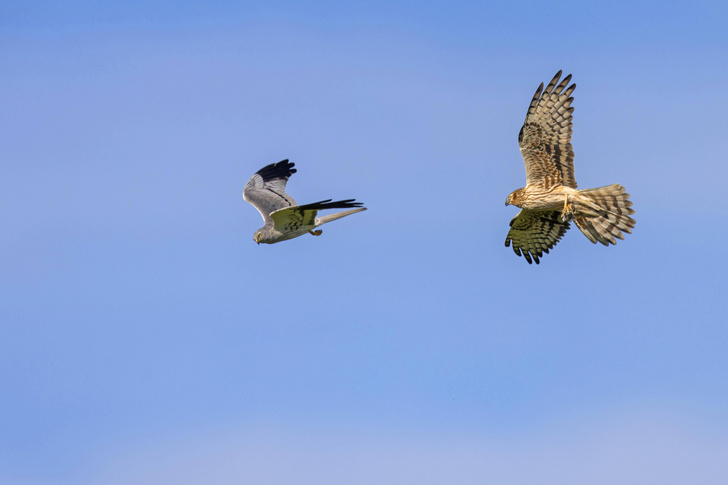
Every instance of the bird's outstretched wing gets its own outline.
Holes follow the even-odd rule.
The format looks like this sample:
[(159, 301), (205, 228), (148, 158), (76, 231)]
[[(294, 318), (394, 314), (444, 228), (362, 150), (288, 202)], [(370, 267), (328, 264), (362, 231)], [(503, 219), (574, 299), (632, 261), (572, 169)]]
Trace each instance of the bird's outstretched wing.
[(567, 76), (559, 83), (562, 72), (560, 70), (543, 90), (543, 82), (537, 90), (529, 106), (524, 124), (519, 133), (519, 145), (525, 164), (527, 180), (527, 185), (535, 185), (547, 189), (560, 185), (577, 188), (574, 172), (574, 155), (571, 143), (573, 128), (573, 107), (569, 107), (573, 100), (572, 93), (577, 86), (573, 84), (567, 88), (571, 75)]
[(243, 198), (257, 209), (262, 216), (266, 224), (269, 222), (271, 213), (284, 208), (297, 205), (296, 201), (290, 196), (285, 191), (286, 184), (290, 176), (298, 171), (294, 168), (294, 164), (286, 160), (268, 165), (256, 172), (244, 187)]
[(271, 215), (275, 225), (274, 228), (282, 233), (295, 232), (306, 227), (314, 227), (316, 224), (316, 217), (319, 210), (330, 209), (335, 209), (358, 208), (362, 206), (362, 202), (355, 202), (355, 199), (350, 199), (332, 202), (332, 198), (327, 200), (304, 205), (288, 207), (275, 211)]
[(505, 242), (506, 247), (512, 246), (516, 255), (525, 257), (530, 265), (534, 260), (539, 265), (539, 258), (553, 248), (570, 227), (569, 222), (561, 222), (559, 211), (529, 210), (523, 209), (510, 221), (510, 229)]

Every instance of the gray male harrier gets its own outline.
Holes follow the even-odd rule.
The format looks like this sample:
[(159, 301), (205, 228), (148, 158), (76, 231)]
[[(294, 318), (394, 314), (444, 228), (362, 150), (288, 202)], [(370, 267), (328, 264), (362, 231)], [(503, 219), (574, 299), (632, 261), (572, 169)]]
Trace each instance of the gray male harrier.
[[(264, 226), (255, 232), (254, 239), (257, 244), (263, 243), (271, 244), (297, 237), (307, 233), (317, 236), (322, 234), (321, 229), (313, 230), (318, 226), (349, 215), (366, 210), (360, 202), (350, 199), (333, 202), (329, 199), (305, 205), (298, 205), (294, 199), (285, 192), (286, 183), (291, 175), (297, 171), (287, 159), (280, 162), (268, 165), (253, 175), (244, 188), (243, 195), (244, 199), (256, 208), (264, 219)], [(352, 209), (320, 217), (317, 216), (318, 211), (326, 209)]]

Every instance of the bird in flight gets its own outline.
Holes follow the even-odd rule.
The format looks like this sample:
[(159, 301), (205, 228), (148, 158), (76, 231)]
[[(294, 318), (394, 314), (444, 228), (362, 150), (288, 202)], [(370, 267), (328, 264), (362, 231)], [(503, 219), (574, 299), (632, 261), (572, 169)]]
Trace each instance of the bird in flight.
[(559, 82), (563, 72), (559, 71), (544, 90), (542, 82), (530, 103), (524, 124), (520, 131), (518, 139), (526, 170), (526, 186), (508, 194), (506, 205), (514, 205), (522, 209), (510, 223), (510, 229), (505, 242), (506, 247), (511, 245), (518, 256), (522, 256), (531, 264), (553, 248), (569, 228), (571, 220), (592, 243), (599, 242), (606, 246), (617, 243), (615, 238), (624, 239), (624, 233), (630, 233), (636, 222), (629, 216), (634, 213), (629, 195), (621, 185), (617, 184), (591, 189), (578, 190), (574, 172), (574, 154), (571, 143), (573, 129), (572, 116), (573, 111), (571, 95), (577, 85), (569, 85), (571, 74)]
[[(254, 174), (244, 187), (243, 198), (257, 209), (263, 217), (264, 225), (254, 233), (254, 239), (256, 243), (272, 244), (297, 237), (307, 233), (317, 236), (321, 235), (322, 231), (315, 228), (331, 221), (365, 210), (361, 203), (351, 199), (336, 201), (330, 199), (304, 205), (298, 205), (294, 199), (285, 192), (286, 184), (290, 176), (297, 171), (292, 163), (287, 159), (266, 166)], [(351, 209), (325, 216), (317, 217), (318, 211), (326, 209)]]

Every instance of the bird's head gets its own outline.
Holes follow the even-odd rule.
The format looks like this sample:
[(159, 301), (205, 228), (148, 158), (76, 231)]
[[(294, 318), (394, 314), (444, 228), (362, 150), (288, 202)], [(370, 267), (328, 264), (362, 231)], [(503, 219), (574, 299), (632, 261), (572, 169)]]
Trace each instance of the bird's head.
[(263, 238), (263, 234), (262, 231), (258, 230), (254, 235), (254, 241), (258, 244), (260, 244)]
[(521, 200), (520, 194), (522, 189), (518, 189), (510, 194), (508, 196), (505, 203), (506, 206), (511, 205), (520, 206)]

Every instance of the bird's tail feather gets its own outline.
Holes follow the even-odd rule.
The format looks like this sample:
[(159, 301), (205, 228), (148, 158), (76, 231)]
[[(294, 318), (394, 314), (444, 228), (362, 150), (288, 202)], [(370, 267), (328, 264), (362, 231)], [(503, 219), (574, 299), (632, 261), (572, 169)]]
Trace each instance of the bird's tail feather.
[(317, 227), (321, 225), (341, 218), (352, 214), (367, 210), (366, 208), (362, 207), (361, 208), (351, 209), (353, 210), (344, 211), (328, 215), (317, 217), (315, 223)]
[(615, 184), (592, 189), (579, 190), (579, 196), (587, 199), (588, 204), (578, 204), (579, 208), (573, 218), (576, 225), (589, 240), (593, 243), (599, 242), (606, 246), (610, 244), (616, 244), (616, 238), (624, 240), (624, 233), (631, 233), (631, 229), (635, 227), (635, 220), (629, 216), (635, 212), (631, 207), (632, 203), (629, 199), (629, 195), (621, 185)]

